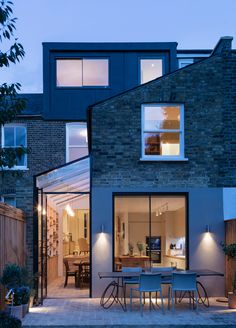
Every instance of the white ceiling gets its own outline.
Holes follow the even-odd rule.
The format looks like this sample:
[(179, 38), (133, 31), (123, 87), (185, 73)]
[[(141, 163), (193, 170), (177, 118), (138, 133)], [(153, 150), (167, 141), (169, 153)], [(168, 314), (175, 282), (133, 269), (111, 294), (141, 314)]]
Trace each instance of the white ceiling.
[[(149, 209), (149, 198), (146, 196), (124, 196), (120, 197), (116, 197), (115, 200), (115, 211), (119, 213), (125, 212), (132, 213), (138, 213), (136, 212), (143, 213), (148, 213)], [(167, 209), (168, 207), (168, 211), (174, 211), (184, 207), (185, 205), (185, 197), (183, 196), (152, 196), (151, 201), (152, 212), (155, 212), (161, 209), (162, 205), (163, 206)]]

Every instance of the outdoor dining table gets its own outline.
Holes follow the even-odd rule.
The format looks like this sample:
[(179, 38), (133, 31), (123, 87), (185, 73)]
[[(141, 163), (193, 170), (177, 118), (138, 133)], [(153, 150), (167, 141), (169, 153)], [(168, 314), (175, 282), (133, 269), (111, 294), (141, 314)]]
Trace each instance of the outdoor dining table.
[[(120, 290), (123, 289), (123, 279), (128, 278), (139, 277), (141, 273), (139, 272), (123, 272), (118, 271), (116, 272), (99, 272), (98, 274), (100, 279), (116, 279), (109, 283), (102, 294), (100, 301), (100, 305), (105, 309), (110, 308), (114, 303), (119, 303), (124, 311), (126, 311), (126, 303), (122, 301)], [(177, 269), (172, 272), (191, 273), (196, 273), (197, 277), (224, 276), (224, 274), (216, 271), (206, 269), (192, 270), (183, 270)], [(199, 303), (203, 304), (204, 306), (209, 307), (209, 300), (207, 292), (205, 288), (201, 282), (197, 280), (197, 287), (198, 291)], [(171, 277), (170, 273), (159, 271), (163, 278)], [(179, 303), (183, 298), (185, 294), (181, 294), (179, 298)], [(151, 270), (142, 272), (143, 273), (152, 274)], [(124, 293), (123, 296), (124, 299)]]

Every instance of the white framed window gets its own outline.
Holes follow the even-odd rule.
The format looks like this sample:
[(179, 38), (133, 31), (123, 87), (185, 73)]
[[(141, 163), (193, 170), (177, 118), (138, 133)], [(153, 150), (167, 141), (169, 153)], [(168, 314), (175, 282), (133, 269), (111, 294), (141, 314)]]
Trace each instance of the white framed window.
[(76, 59), (56, 59), (56, 83), (57, 87), (94, 87), (92, 86), (101, 87), (107, 87), (109, 84), (109, 59), (92, 59), (78, 58)]
[[(2, 148), (17, 148), (23, 146), (23, 147), (27, 147), (27, 133), (26, 126), (23, 124), (17, 123), (11, 124), (13, 123), (9, 124), (5, 124), (2, 128)], [(27, 168), (27, 156), (28, 155), (24, 154), (19, 158), (17, 158), (17, 164), (11, 169), (23, 169)]]
[(140, 60), (140, 84), (146, 83), (163, 75), (163, 60), (159, 58), (143, 58), (141, 59)]
[(69, 162), (83, 157), (88, 155), (88, 145), (87, 128), (87, 124), (83, 122), (77, 122), (79, 123), (74, 122), (76, 123), (67, 123), (66, 126), (66, 161)]
[(185, 160), (184, 155), (184, 106), (181, 104), (142, 104), (142, 153), (141, 160)]
[(182, 68), (189, 65), (194, 63), (194, 62), (193, 58), (181, 58), (177, 60), (179, 61), (178, 62), (179, 68)]

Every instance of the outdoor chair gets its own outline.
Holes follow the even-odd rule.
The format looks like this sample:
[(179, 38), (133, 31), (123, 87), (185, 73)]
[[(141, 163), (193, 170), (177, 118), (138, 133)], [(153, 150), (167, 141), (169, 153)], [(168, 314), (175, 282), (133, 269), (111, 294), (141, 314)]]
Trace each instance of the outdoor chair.
[(193, 299), (193, 308), (194, 306), (194, 301), (196, 304), (196, 310), (198, 314), (198, 295), (197, 286), (196, 273), (179, 273), (173, 272), (172, 287), (171, 287), (172, 307), (172, 309), (173, 313), (175, 309), (174, 306), (174, 298), (175, 292), (179, 291), (183, 292), (187, 292), (189, 293), (189, 297), (190, 307), (191, 309), (191, 299)]
[[(139, 277), (132, 277), (128, 278), (124, 278), (123, 281), (123, 285), (124, 301), (125, 307), (126, 305), (126, 286), (129, 285), (135, 285), (139, 284)], [(142, 268), (140, 267), (122, 267), (122, 272), (136, 272), (140, 273), (142, 272)]]
[(78, 271), (76, 270), (72, 271), (69, 266), (68, 259), (65, 259), (64, 257), (63, 262), (65, 266), (66, 272), (64, 287), (64, 289), (67, 285), (68, 281), (68, 277), (75, 277), (75, 286), (77, 286), (78, 275)]
[(159, 273), (163, 274), (161, 284), (169, 286), (168, 287), (168, 309), (170, 309), (170, 297), (172, 281), (172, 275), (174, 270), (176, 270), (176, 267), (152, 267), (151, 270), (152, 273)]
[(148, 273), (150, 274), (144, 273), (140, 275), (139, 286), (138, 288), (131, 288), (130, 295), (130, 311), (132, 311), (132, 305), (133, 291), (137, 291), (139, 292), (140, 306), (141, 316), (143, 316), (143, 307), (142, 300), (143, 292), (145, 295), (145, 292), (149, 292), (149, 305), (150, 311), (152, 305), (151, 296), (152, 292), (158, 293), (157, 292), (161, 293), (160, 294), (161, 302), (162, 313), (164, 314), (164, 305), (162, 292), (161, 283), (161, 273), (153, 274)]

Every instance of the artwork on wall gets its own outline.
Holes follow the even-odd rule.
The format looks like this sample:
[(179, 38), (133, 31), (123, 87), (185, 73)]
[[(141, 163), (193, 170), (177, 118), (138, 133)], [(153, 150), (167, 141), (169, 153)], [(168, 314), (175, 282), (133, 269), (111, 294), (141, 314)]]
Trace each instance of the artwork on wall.
[(125, 224), (126, 223), (122, 222), (122, 238), (125, 239)]

